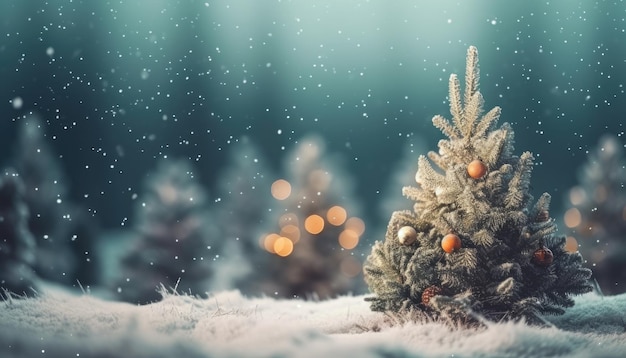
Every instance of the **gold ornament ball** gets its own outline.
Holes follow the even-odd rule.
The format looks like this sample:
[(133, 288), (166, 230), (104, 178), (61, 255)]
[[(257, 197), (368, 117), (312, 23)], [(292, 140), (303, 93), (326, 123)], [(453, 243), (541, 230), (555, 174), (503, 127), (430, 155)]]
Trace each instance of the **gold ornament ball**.
[(487, 167), (481, 160), (477, 159), (469, 163), (467, 167), (467, 171), (469, 176), (474, 179), (479, 179), (483, 177), (487, 172)]
[(533, 262), (537, 265), (543, 267), (547, 267), (551, 265), (554, 259), (552, 251), (548, 248), (544, 246), (543, 246), (537, 250), (533, 253)]
[(416, 241), (417, 237), (417, 233), (415, 229), (412, 227), (408, 226), (404, 226), (398, 230), (398, 239), (400, 243), (407, 246), (412, 244)]
[(442, 290), (440, 287), (436, 286), (433, 285), (425, 289), (423, 293), (422, 294), (422, 302), (424, 305), (428, 305), (430, 301), (433, 297), (441, 294)]
[(451, 253), (461, 248), (461, 242), (460, 237), (456, 235), (451, 233), (444, 236), (444, 237), (441, 242), (441, 246), (443, 250), (447, 253)]

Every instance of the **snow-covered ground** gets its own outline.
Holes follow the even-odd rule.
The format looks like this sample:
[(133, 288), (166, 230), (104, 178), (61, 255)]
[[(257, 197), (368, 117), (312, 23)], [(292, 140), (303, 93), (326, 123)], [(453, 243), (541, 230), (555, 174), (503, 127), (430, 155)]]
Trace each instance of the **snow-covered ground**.
[(0, 302), (0, 357), (306, 357), (623, 357), (626, 353), (626, 295), (603, 297), (593, 294), (579, 297), (575, 306), (562, 316), (546, 318), (555, 326), (541, 328), (518, 323), (491, 324), (481, 329), (451, 329), (441, 324), (394, 323), (383, 314), (370, 311), (363, 296), (349, 296), (320, 302), (266, 298), (246, 298), (236, 291), (221, 292), (206, 298), (168, 295), (160, 302), (143, 306), (106, 301), (90, 295), (76, 295), (53, 289), (42, 293), (38, 298)]

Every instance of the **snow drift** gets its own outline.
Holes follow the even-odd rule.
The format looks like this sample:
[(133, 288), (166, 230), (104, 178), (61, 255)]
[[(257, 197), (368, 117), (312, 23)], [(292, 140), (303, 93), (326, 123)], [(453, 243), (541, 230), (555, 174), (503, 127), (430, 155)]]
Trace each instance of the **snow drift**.
[(580, 357), (622, 357), (626, 349), (626, 295), (604, 297), (588, 294), (577, 298), (577, 304), (561, 317), (546, 317), (554, 326), (539, 327), (518, 323), (489, 324), (485, 329), (452, 329), (440, 323), (398, 323), (381, 313), (371, 312), (363, 296), (344, 296), (323, 302), (244, 297), (237, 291), (225, 291), (203, 298), (165, 294), (163, 301), (142, 306), (106, 301), (91, 295), (75, 295), (52, 288), (35, 298), (8, 300), (0, 304), (0, 357), (287, 357), (353, 356), (358, 357), (521, 357), (557, 356)]

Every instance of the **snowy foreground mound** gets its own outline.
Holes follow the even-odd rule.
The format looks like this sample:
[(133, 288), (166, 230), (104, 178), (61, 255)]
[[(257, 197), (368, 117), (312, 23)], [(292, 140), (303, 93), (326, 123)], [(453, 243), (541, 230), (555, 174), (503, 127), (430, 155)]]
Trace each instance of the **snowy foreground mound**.
[(237, 292), (223, 292), (205, 299), (169, 295), (161, 302), (144, 306), (105, 301), (89, 295), (75, 296), (60, 291), (49, 291), (34, 299), (14, 300), (0, 303), (0, 357), (262, 357), (537, 357), (556, 356), (579, 357), (624, 357), (626, 350), (626, 295), (605, 297), (589, 294), (578, 298), (576, 306), (560, 317), (547, 317), (555, 326), (547, 328), (532, 327), (522, 324), (494, 324), (479, 330), (450, 329), (440, 324), (394, 324), (382, 314), (371, 312), (363, 296), (341, 298), (319, 302), (244, 297)]

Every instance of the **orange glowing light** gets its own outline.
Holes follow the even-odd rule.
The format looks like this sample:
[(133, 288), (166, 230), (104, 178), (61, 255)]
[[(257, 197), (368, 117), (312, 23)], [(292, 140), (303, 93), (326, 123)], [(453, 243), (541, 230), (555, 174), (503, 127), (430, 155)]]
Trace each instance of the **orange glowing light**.
[(298, 242), (300, 238), (300, 230), (297, 226), (292, 224), (288, 224), (281, 228), (280, 235), (287, 238), (291, 240), (294, 244)]
[(340, 245), (345, 249), (350, 250), (356, 247), (359, 241), (359, 237), (356, 232), (350, 229), (346, 229), (340, 233), (338, 240)]
[(274, 181), (271, 186), (271, 193), (274, 198), (278, 200), (284, 200), (288, 198), (290, 196), (291, 192), (291, 186), (289, 182), (283, 179), (279, 179), (275, 181)]
[(574, 228), (578, 227), (581, 223), (582, 217), (580, 211), (576, 208), (569, 208), (571, 209), (567, 210), (564, 216), (564, 221), (565, 225), (569, 228)]
[(271, 253), (275, 253), (274, 247), (275, 243), (279, 237), (281, 236), (275, 233), (271, 233), (266, 236), (265, 237), (263, 241), (263, 248), (267, 251)]
[(293, 242), (287, 238), (285, 237), (278, 237), (274, 243), (274, 247), (273, 248), (275, 253), (280, 256), (283, 257), (289, 256), (293, 251)]
[(326, 216), (328, 221), (331, 225), (338, 226), (342, 225), (346, 220), (347, 216), (347, 212), (346, 211), (343, 207), (339, 206), (332, 206), (327, 212)]
[(573, 188), (572, 188), (569, 193), (569, 198), (571, 203), (576, 206), (581, 205), (585, 202), (587, 196), (585, 191), (582, 187), (577, 186)]
[(324, 220), (321, 216), (313, 214), (306, 218), (304, 226), (306, 231), (312, 234), (319, 234), (324, 228)]
[(578, 248), (579, 246), (577, 241), (574, 237), (570, 236), (569, 235), (566, 239), (566, 242), (564, 248), (567, 252), (573, 253), (578, 252)]
[(365, 224), (362, 219), (361, 219), (357, 217), (352, 217), (347, 220), (345, 224), (345, 228), (353, 231), (358, 235), (356, 236), (360, 236), (364, 233), (365, 229)]

